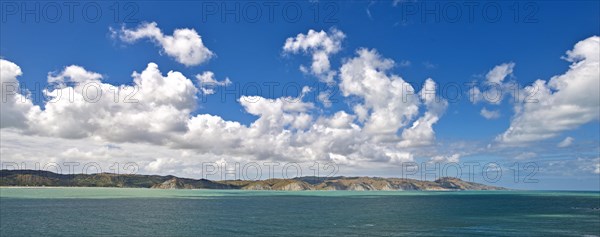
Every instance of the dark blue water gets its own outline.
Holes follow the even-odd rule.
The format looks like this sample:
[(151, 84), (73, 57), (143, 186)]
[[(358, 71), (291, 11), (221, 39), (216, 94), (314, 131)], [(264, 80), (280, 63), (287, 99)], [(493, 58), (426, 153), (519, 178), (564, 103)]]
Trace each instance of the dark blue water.
[(64, 198), (55, 196), (34, 198), (27, 196), (12, 195), (5, 188), (0, 195), (0, 236), (194, 236), (279, 235), (308, 236), (557, 236), (600, 236), (600, 193), (534, 192), (441, 192), (390, 194), (370, 193), (351, 194), (322, 192), (317, 194), (297, 192), (223, 192), (207, 191), (210, 195), (179, 191), (178, 195), (110, 197), (92, 198), (88, 197)]

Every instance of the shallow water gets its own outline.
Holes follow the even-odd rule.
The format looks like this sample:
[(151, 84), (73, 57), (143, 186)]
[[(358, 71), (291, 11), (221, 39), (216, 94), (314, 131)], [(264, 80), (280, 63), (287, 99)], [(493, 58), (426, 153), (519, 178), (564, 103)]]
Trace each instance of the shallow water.
[(363, 192), (341, 191), (296, 191), (183, 190), (126, 189), (122, 188), (0, 188), (0, 236), (60, 235), (65, 236), (117, 236), (121, 235), (150, 236), (194, 236), (203, 235), (216, 236), (249, 235), (346, 236), (474, 236), (489, 235), (506, 236), (600, 236), (600, 192), (486, 191), (438, 192), (401, 192), (395, 191)]

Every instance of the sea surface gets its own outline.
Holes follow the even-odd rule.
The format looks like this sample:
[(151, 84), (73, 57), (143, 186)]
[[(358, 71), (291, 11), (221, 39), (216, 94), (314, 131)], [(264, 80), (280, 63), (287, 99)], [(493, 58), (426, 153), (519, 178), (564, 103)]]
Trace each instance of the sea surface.
[(254, 191), (228, 190), (169, 190), (110, 188), (0, 188), (0, 236), (244, 236), (248, 235), (271, 236), (275, 235), (298, 236), (600, 236), (600, 192), (502, 191), (419, 192), (385, 191)]

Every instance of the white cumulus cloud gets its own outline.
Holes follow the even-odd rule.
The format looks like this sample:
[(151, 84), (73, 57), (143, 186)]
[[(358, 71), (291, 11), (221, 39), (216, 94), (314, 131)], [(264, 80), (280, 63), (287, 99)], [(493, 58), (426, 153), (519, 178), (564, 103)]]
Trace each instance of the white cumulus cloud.
[[(162, 72), (156, 63), (148, 63), (143, 70), (131, 73), (132, 83), (113, 85), (104, 81), (101, 73), (90, 71), (81, 66), (71, 65), (58, 72), (49, 73), (47, 80), (53, 86), (44, 92), (54, 102), (46, 101), (40, 106), (33, 104), (21, 90), (4, 95), (11, 100), (2, 106), (2, 128), (11, 128), (10, 135), (14, 142), (33, 140), (59, 140), (63, 143), (67, 139), (77, 144), (58, 153), (49, 151), (57, 161), (76, 158), (112, 160), (112, 156), (131, 157), (140, 162), (142, 170), (159, 173), (185, 170), (185, 165), (197, 165), (198, 161), (189, 161), (194, 157), (214, 161), (224, 158), (251, 161), (263, 160), (340, 162), (347, 165), (359, 166), (376, 163), (399, 163), (415, 159), (414, 148), (431, 145), (436, 141), (433, 126), (445, 112), (449, 103), (436, 94), (437, 84), (430, 78), (426, 80), (422, 90), (417, 93), (411, 85), (389, 71), (397, 64), (392, 60), (381, 56), (376, 50), (358, 49), (354, 57), (344, 60), (339, 72), (339, 88), (343, 97), (351, 104), (349, 111), (341, 110), (322, 115), (317, 107), (303, 98), (311, 89), (305, 86), (298, 97), (265, 98), (261, 96), (240, 96), (238, 101), (243, 111), (256, 118), (248, 124), (227, 120), (217, 115), (196, 113), (199, 93), (210, 94), (215, 93), (207, 84), (226, 86), (232, 83), (228, 78), (218, 81), (212, 71), (203, 72), (191, 79), (176, 71)], [(330, 33), (312, 31), (287, 40), (286, 47), (289, 52), (325, 53), (326, 58), (316, 57), (314, 72), (320, 75), (330, 75), (329, 55), (339, 51), (344, 34), (333, 29)], [(122, 29), (119, 36), (130, 42), (146, 37), (162, 42), (166, 38), (154, 24), (150, 23), (133, 30)], [(2, 82), (18, 83), (17, 78), (23, 73), (16, 64), (2, 59)], [(120, 149), (109, 149), (99, 144), (111, 144), (145, 150), (143, 157), (136, 157)], [(86, 88), (90, 85), (104, 93), (99, 97), (90, 99)], [(24, 160), (25, 155), (40, 156), (31, 152), (12, 156), (11, 160)], [(94, 147), (83, 146), (81, 141), (94, 142)], [(153, 157), (152, 149), (163, 152)], [(320, 98), (327, 104), (328, 98)]]
[(12, 127), (17, 128), (22, 128), (26, 127), (27, 117), (29, 113), (34, 113), (36, 107), (20, 90), (20, 84), (17, 78), (23, 74), (20, 67), (14, 63), (0, 58), (0, 83), (2, 87), (0, 93), (2, 105), (0, 108), (0, 128)]
[(527, 100), (515, 103), (515, 114), (508, 129), (495, 139), (503, 144), (512, 145), (542, 140), (557, 136), (562, 132), (574, 129), (582, 125), (599, 119), (600, 111), (600, 37), (594, 36), (578, 42), (573, 49), (568, 51), (565, 59), (572, 63), (568, 71), (561, 75), (554, 76), (548, 81), (538, 80), (523, 90)]
[(232, 83), (230, 79), (226, 77), (223, 81), (219, 81), (215, 79), (215, 77), (214, 73), (210, 71), (206, 71), (205, 73), (199, 74), (196, 75), (196, 79), (197, 79), (200, 85), (200, 88), (203, 93), (207, 95), (214, 94), (215, 92), (214, 87), (221, 86), (227, 86), (231, 84)]
[(511, 75), (513, 73), (513, 69), (515, 65), (513, 62), (508, 62), (510, 63), (506, 63), (496, 66), (486, 74), (486, 78), (488, 83), (492, 83), (501, 84), (507, 76)]
[(166, 54), (172, 57), (178, 62), (187, 66), (193, 66), (201, 64), (207, 61), (214, 56), (214, 53), (205, 46), (200, 35), (193, 29), (183, 28), (174, 30), (173, 35), (165, 35), (158, 27), (156, 22), (152, 22), (150, 23), (143, 23), (134, 29), (128, 29), (123, 26), (120, 30), (116, 31), (111, 29), (114, 35), (123, 41), (130, 43), (136, 42), (141, 39), (148, 38), (161, 47)]
[(346, 35), (342, 32), (334, 28), (328, 32), (322, 31), (316, 31), (311, 29), (305, 34), (301, 33), (294, 37), (287, 38), (282, 50), (287, 53), (297, 53), (301, 52), (309, 54), (312, 56), (312, 63), (309, 69), (301, 65), (301, 70), (304, 72), (308, 72), (318, 77), (321, 81), (332, 84), (334, 79), (333, 79), (336, 74), (331, 68), (329, 57), (341, 50), (341, 44)]

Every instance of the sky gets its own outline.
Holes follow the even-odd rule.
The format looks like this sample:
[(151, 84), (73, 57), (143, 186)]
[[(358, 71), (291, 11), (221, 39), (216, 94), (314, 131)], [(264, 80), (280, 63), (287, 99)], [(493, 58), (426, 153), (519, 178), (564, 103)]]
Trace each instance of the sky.
[(60, 172), (108, 172), (174, 175), (182, 177), (219, 179), (284, 177), (318, 175), (403, 177), (430, 180), (444, 176), (456, 176), (466, 180), (521, 189), (568, 190), (600, 190), (600, 37), (600, 4), (596, 1), (560, 1), (532, 2), (510, 1), (462, 2), (408, 1), (315, 1), (263, 2), (210, 1), (84, 2), (1, 2), (0, 52), (2, 88), (1, 139), (2, 169), (37, 168)]

